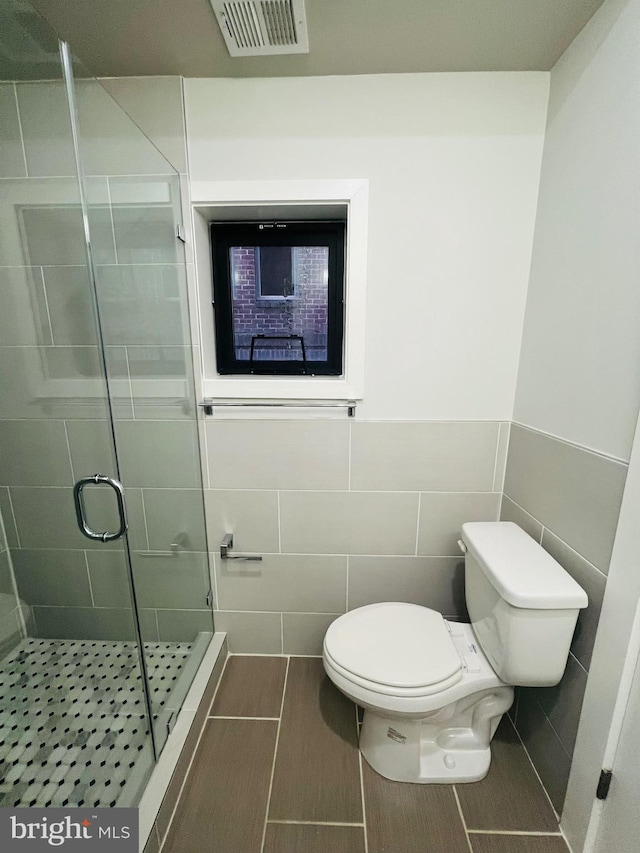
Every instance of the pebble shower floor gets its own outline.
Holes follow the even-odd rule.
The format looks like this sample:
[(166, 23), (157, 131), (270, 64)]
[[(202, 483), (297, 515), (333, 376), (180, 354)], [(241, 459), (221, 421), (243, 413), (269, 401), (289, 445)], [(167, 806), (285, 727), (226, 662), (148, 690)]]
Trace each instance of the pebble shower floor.
[[(138, 652), (135, 642), (119, 642), (25, 639), (0, 664), (0, 807), (115, 806), (148, 741), (148, 727), (143, 700)], [(191, 643), (145, 643), (145, 657), (155, 715), (164, 707), (191, 652)]]

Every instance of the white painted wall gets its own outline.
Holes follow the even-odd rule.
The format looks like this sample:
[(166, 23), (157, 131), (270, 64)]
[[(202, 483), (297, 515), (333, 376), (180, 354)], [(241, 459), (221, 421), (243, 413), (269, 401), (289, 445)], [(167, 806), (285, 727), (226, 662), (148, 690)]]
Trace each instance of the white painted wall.
[(370, 185), (365, 390), (359, 416), (374, 419), (511, 419), (535, 217), (548, 91), (547, 73), (458, 74), (270, 79), (193, 79), (184, 81), (190, 181), (369, 179)]
[(640, 399), (640, 255), (637, 244), (640, 233), (640, 2), (607, 1), (551, 71), (549, 111), (514, 420), (628, 461)]
[(625, 490), (562, 819), (563, 828), (575, 852), (592, 850), (601, 805), (595, 799), (595, 789), (601, 768), (640, 590), (636, 523), (640, 509), (640, 434), (636, 426), (640, 395), (639, 256), (638, 245), (640, 202), (640, 0), (607, 0), (551, 71), (549, 116), (515, 414), (517, 420), (630, 461)]

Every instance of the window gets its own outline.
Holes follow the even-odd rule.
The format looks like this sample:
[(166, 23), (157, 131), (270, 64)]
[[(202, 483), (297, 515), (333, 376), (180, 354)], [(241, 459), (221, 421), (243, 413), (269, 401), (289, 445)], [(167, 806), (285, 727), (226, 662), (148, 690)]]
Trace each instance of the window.
[(237, 223), (212, 223), (210, 227), (213, 267), (217, 368), (219, 374), (315, 375), (338, 376), (343, 375), (345, 222), (339, 221), (291, 222), (270, 223), (247, 222)]

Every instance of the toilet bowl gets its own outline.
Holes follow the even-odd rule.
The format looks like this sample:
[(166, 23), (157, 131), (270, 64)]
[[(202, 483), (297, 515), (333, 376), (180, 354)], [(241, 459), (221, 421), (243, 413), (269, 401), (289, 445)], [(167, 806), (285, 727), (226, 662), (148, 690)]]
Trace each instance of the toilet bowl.
[(367, 762), (381, 775), (398, 782), (451, 783), (479, 781), (487, 774), (491, 761), (490, 743), (501, 718), (513, 702), (513, 685), (555, 685), (563, 673), (579, 609), (587, 604), (586, 594), (554, 559), (517, 526), (507, 521), (463, 524), (466, 594), (471, 623), (447, 621), (436, 611), (423, 606), (399, 602), (374, 603), (348, 612), (330, 624), (323, 643), (323, 664), (328, 677), (347, 696), (365, 709), (360, 736), (360, 749)]

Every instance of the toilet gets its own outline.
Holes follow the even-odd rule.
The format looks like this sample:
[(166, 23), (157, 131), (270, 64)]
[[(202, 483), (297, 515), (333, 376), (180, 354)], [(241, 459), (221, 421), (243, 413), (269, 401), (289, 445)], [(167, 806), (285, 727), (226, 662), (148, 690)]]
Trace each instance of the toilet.
[(587, 594), (541, 546), (513, 522), (475, 522), (463, 524), (460, 546), (465, 556), (465, 596), (471, 624), (445, 620), (441, 614), (424, 606), (398, 602), (377, 603), (357, 608), (337, 618), (327, 630), (323, 647), (323, 665), (328, 676), (343, 693), (365, 709), (359, 745), (364, 758), (380, 775), (395, 781), (421, 783), (455, 783), (479, 781), (487, 774), (490, 763), (490, 742), (502, 716), (512, 705), (514, 686), (553, 686), (562, 679), (579, 610), (588, 604)]

